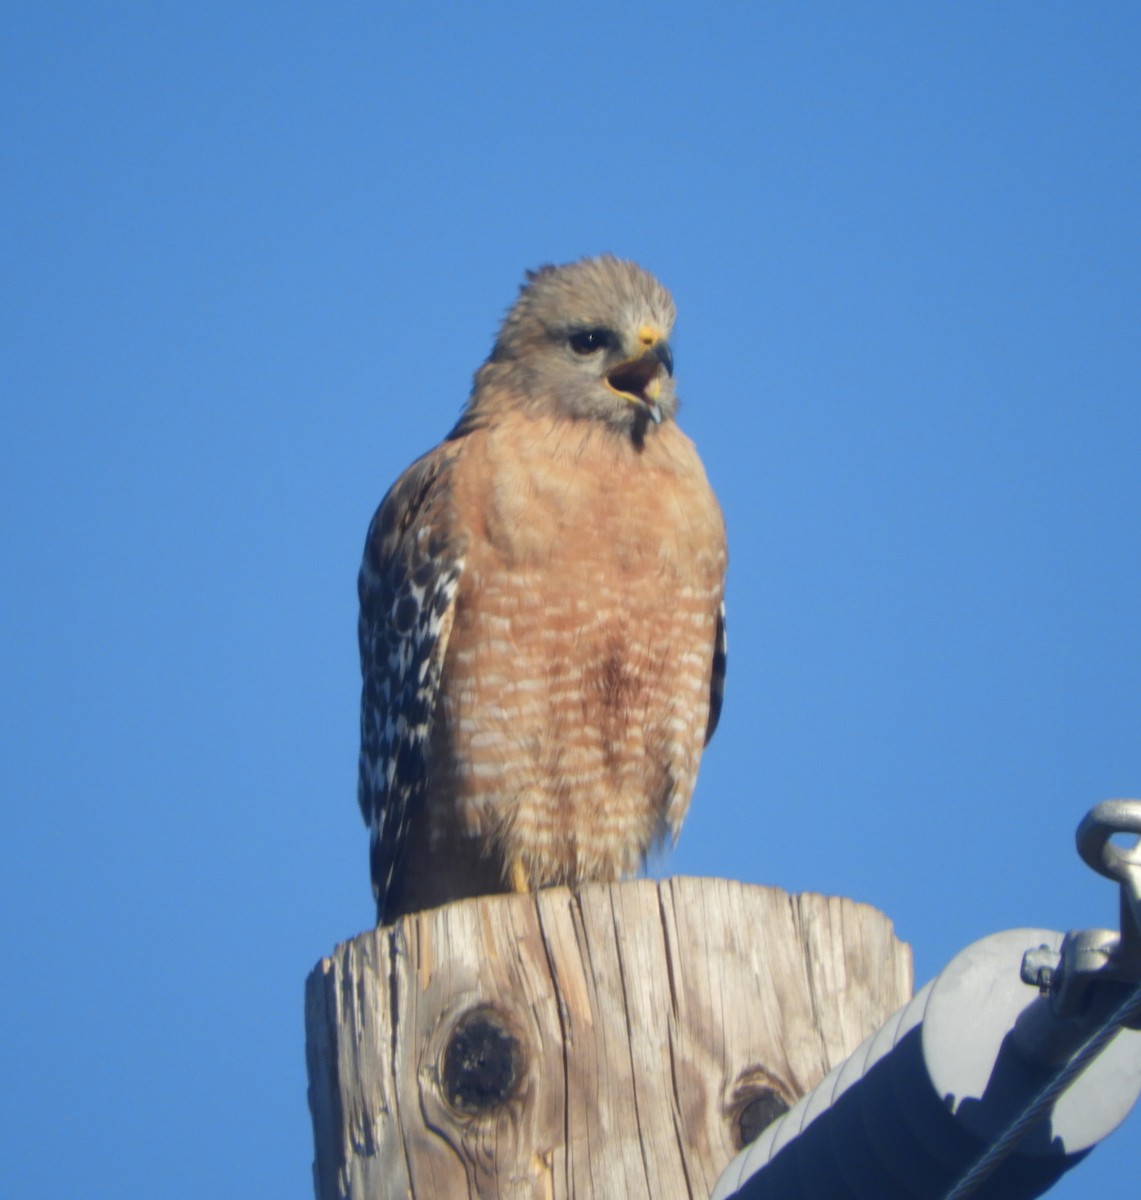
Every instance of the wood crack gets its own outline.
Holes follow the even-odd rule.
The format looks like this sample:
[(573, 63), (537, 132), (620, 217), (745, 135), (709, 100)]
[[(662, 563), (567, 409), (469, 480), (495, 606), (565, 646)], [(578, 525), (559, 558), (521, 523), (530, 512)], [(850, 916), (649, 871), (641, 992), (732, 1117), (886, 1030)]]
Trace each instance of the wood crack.
[[(325, 966), (325, 995), (306, 1005), (311, 1104), (317, 1146), (316, 1200), (426, 1200), (435, 1196), (540, 1200), (606, 1200), (610, 1197), (692, 1200), (706, 1195), (737, 1150), (741, 1105), (778, 1075), (789, 1099), (812, 1085), (908, 999), (911, 956), (884, 916), (865, 905), (817, 896), (791, 897), (782, 890), (692, 879), (545, 889), (535, 896), (503, 895), (462, 901), (408, 917), (339, 946)], [(476, 1114), (452, 1106), (437, 1068), (460, 1022), (481, 1007), (499, 1015), (523, 1052), (522, 1082)]]

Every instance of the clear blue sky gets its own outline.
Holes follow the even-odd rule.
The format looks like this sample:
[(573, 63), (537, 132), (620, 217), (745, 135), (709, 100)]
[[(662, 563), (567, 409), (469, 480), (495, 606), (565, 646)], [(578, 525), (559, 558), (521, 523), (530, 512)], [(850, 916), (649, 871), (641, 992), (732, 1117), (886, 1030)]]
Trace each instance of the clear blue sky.
[[(672, 287), (681, 313), (675, 343), (682, 416), (724, 504), (730, 536), (730, 668), (726, 708), (678, 848), (661, 869), (848, 895), (883, 908), (915, 948), (920, 983), (975, 937), (1021, 924), (1068, 928), (1116, 923), (1114, 894), (1076, 860), (1072, 829), (1096, 800), (1141, 791), (1141, 7), (1124, 3), (526, 5), (47, 3), (12, 6), (0, 48), (3, 355), (0, 832), (4, 1190), (9, 1196), (310, 1196), (311, 1143), (303, 1059), (302, 982), (321, 954), (371, 921), (365, 842), (354, 796), (358, 693), (355, 574), (368, 517), (397, 471), (449, 429), (525, 267), (607, 249), (642, 262)], [(1055, 1195), (1120, 1194), (1141, 1126), (1139, 1114)]]

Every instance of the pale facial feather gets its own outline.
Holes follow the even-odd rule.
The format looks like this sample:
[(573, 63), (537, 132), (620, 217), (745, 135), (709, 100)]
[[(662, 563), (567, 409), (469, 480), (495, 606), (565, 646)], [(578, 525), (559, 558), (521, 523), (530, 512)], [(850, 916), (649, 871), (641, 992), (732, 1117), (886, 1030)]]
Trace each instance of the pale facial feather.
[[(654, 277), (635, 264), (609, 255), (531, 272), (516, 303), (505, 318), (489, 360), (477, 374), (470, 410), (501, 403), (522, 403), (534, 411), (601, 421), (628, 433), (646, 422), (647, 408), (616, 393), (605, 377), (619, 364), (639, 358), (647, 349), (647, 333), (662, 341), (668, 340), (675, 320), (675, 307), (669, 293)], [(658, 373), (656, 401), (663, 421), (673, 418), (678, 404), (673, 379), (663, 367)], [(593, 352), (576, 352), (571, 338), (588, 331), (605, 331), (605, 343)]]

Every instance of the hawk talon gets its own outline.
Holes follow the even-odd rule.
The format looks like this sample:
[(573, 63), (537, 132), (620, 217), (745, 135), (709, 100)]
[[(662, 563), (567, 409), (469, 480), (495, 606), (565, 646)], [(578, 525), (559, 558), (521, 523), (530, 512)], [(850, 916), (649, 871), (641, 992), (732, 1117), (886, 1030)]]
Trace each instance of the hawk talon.
[(531, 891), (528, 875), (521, 859), (516, 858), (512, 861), (510, 869), (510, 890), (515, 893), (527, 893)]

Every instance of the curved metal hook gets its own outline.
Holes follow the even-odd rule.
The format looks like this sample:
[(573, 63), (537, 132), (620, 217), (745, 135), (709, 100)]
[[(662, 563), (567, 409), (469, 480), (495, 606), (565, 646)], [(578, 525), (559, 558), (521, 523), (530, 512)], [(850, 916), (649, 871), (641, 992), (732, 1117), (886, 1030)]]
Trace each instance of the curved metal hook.
[(1076, 834), (1077, 848), (1082, 859), (1095, 871), (1120, 883), (1125, 883), (1141, 869), (1141, 840), (1132, 847), (1123, 847), (1113, 844), (1110, 839), (1117, 833), (1133, 833), (1141, 835), (1141, 800), (1118, 799), (1100, 802), (1082, 819)]

